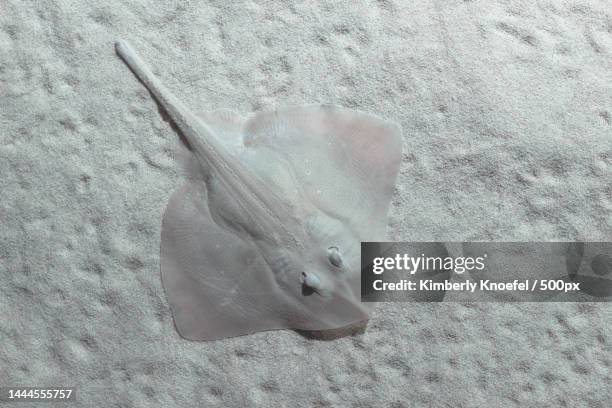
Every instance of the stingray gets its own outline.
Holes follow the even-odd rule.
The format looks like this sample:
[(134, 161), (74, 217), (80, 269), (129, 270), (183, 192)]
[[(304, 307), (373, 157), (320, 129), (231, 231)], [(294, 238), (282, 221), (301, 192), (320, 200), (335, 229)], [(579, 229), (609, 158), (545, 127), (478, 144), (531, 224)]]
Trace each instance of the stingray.
[(188, 149), (189, 174), (183, 185), (171, 195), (163, 216), (161, 232), (161, 270), (162, 282), (177, 331), (185, 338), (195, 340), (214, 340), (273, 329), (332, 330), (367, 321), (370, 307), (360, 301), (360, 241), (384, 240), (388, 211), (401, 159), (401, 129), (397, 124), (366, 113), (330, 105), (312, 105), (257, 112), (245, 116), (223, 109), (203, 113), (190, 109), (167, 89), (126, 41), (117, 41), (115, 50), (165, 111), (183, 136)]

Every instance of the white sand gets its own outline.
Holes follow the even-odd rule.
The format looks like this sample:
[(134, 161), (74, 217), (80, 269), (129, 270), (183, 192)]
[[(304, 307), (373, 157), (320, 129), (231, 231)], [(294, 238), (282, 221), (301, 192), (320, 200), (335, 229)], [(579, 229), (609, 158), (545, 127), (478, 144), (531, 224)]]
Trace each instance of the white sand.
[(391, 214), (389, 238), (401, 240), (611, 240), (612, 234), (612, 13), (609, 1), (427, 1), (211, 1), (161, 5), (153, 0), (95, 2), (0, 0), (0, 385), (76, 385), (81, 407), (212, 406), (570, 406), (605, 407), (611, 399), (612, 309), (608, 304), (380, 304), (365, 335), (325, 342), (308, 339), (292, 331), (269, 332), (210, 343), (187, 342), (174, 329), (159, 277), (159, 243), (161, 212), (180, 179), (170, 152), (179, 139), (147, 92), (114, 53), (113, 42), (120, 37), (129, 40), (170, 89), (192, 107), (204, 109), (227, 107), (243, 112), (304, 103), (328, 102), (376, 113), (401, 123), (404, 130), (404, 159)]

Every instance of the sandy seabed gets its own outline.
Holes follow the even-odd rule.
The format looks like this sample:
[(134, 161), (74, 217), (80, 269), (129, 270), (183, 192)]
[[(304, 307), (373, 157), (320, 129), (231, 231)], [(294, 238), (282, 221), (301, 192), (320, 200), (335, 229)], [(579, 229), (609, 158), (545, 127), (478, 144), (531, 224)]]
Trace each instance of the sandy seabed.
[(81, 407), (216, 406), (489, 407), (607, 407), (612, 399), (612, 308), (606, 303), (446, 303), (440, 304), (380, 303), (365, 333), (324, 342), (289, 330), (262, 333), (215, 342), (189, 342), (177, 336), (159, 276), (160, 219), (169, 195), (180, 185), (180, 175), (171, 153), (179, 138), (148, 93), (114, 53), (114, 40), (128, 39), (169, 88), (194, 109), (230, 108), (246, 112), (284, 106), (328, 102), (377, 114), (402, 124), (404, 159), (391, 209), (389, 240), (612, 240), (612, 10), (609, 1), (350, 1), (109, 1), (105, 2), (0, 0), (0, 385), (75, 385)]

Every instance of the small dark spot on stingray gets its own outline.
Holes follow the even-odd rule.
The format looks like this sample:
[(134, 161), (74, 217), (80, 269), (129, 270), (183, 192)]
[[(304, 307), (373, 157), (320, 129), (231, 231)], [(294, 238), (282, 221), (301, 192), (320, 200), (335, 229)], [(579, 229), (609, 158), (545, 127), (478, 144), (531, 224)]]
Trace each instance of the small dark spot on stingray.
[(223, 396), (224, 392), (224, 391), (221, 387), (215, 386), (211, 386), (209, 389), (209, 393), (214, 396), (219, 398)]
[(599, 116), (609, 125), (612, 121), (610, 113), (607, 111), (604, 110), (599, 112)]

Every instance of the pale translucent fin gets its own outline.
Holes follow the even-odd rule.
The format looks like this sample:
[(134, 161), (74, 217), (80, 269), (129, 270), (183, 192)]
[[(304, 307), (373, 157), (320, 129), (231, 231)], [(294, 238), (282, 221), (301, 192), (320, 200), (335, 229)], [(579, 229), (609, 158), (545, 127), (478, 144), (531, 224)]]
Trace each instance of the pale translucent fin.
[(365, 235), (363, 240), (381, 240), (386, 226), (388, 208), (392, 196), (401, 158), (401, 131), (398, 125), (369, 114), (326, 105), (289, 108), (275, 111), (258, 113), (245, 124), (245, 144), (248, 149), (272, 149), (290, 163), (301, 187), (307, 196), (324, 212), (334, 217), (345, 220)]
[(266, 330), (288, 328), (307, 330), (323, 330), (341, 327), (367, 319), (367, 309), (360, 304), (355, 289), (343, 284), (327, 298), (301, 295), (299, 279), (287, 283), (295, 289), (288, 290), (280, 286), (274, 273), (263, 259), (256, 245), (246, 237), (242, 237), (233, 231), (221, 228), (213, 219), (208, 209), (207, 195), (204, 183), (189, 182), (172, 195), (163, 217), (161, 237), (161, 271), (163, 284), (177, 329), (183, 337), (194, 340), (213, 340)]
[(252, 243), (244, 240), (232, 232), (220, 228), (212, 219), (207, 206), (206, 190), (203, 183), (188, 183), (173, 194), (164, 213), (161, 236), (161, 268), (162, 280), (174, 318), (177, 329), (183, 337), (196, 340), (210, 340), (241, 335), (257, 331), (288, 327), (283, 315), (274, 311), (288, 309), (280, 296), (275, 296), (275, 283), (270, 272)]

